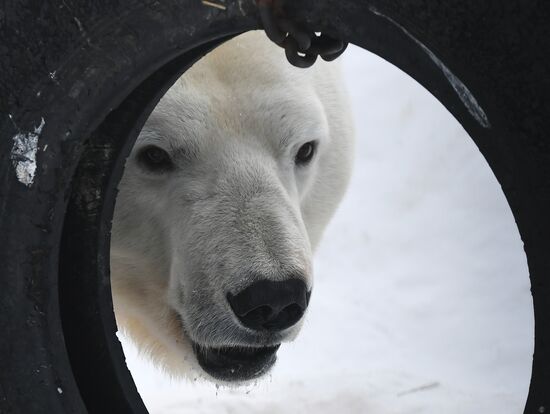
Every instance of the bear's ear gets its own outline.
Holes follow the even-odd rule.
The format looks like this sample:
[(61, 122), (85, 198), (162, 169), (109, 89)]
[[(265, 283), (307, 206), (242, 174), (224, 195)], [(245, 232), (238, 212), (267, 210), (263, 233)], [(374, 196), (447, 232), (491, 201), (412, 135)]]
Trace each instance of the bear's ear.
[(148, 145), (138, 150), (136, 157), (138, 164), (147, 171), (155, 173), (164, 173), (173, 170), (175, 167), (170, 156), (166, 150), (154, 145)]

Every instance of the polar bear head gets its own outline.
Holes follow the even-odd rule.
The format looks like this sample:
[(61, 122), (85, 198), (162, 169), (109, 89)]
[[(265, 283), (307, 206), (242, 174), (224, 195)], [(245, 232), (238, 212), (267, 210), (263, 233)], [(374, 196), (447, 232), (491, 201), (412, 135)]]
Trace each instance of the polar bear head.
[(162, 99), (146, 123), (127, 162), (119, 190), (113, 223), (111, 257), (113, 299), (118, 323), (140, 346), (172, 373), (200, 375), (222, 381), (245, 381), (262, 375), (273, 365), (279, 344), (294, 338), (299, 331), (312, 289), (312, 254), (328, 221), (342, 196), (350, 175), (352, 144), (352, 129), (336, 65), (320, 63), (310, 70), (295, 69), (287, 63), (281, 50), (270, 44), (262, 32), (244, 35), (227, 42), (198, 62), (180, 78)]

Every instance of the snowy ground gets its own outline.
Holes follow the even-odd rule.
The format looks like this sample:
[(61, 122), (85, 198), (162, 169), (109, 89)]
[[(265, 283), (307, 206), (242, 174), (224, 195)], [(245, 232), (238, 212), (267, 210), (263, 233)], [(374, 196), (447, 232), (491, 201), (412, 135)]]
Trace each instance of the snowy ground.
[(344, 67), (356, 117), (358, 142), (356, 167), (350, 191), (326, 233), (316, 260), (315, 287), (304, 328), (294, 343), (282, 346), (278, 353), (278, 362), (271, 375), (258, 383), (238, 390), (218, 389), (210, 383), (195, 384), (171, 382), (138, 356), (130, 344), (124, 343), (130, 367), (144, 401), (152, 414), (197, 413), (348, 413), (390, 414), (417, 413), (479, 413), (520, 414), (526, 397), (531, 369), (533, 322), (526, 261), (518, 231), (501, 189), (487, 164), (461, 126), (438, 101), (412, 79), (376, 56), (353, 47), (344, 54)]

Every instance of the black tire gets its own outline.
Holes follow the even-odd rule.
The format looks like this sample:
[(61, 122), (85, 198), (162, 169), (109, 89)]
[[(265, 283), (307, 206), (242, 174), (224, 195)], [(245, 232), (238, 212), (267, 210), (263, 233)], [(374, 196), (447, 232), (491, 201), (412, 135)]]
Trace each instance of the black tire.
[[(37, 2), (7, 1), (0, 12), (0, 291), (0, 413), (138, 413), (146, 411), (126, 367), (122, 350), (116, 337), (109, 282), (109, 231), (116, 191), (124, 160), (148, 114), (166, 89), (194, 61), (229, 36), (260, 27), (254, 0), (211, 0), (220, 7), (203, 4), (200, 0), (114, 1), (48, 0)], [(401, 68), (423, 85), (455, 115), (478, 145), (502, 186), (515, 216), (528, 258), (535, 313), (535, 344), (532, 379), (525, 413), (541, 413), (550, 409), (550, 254), (550, 105), (550, 3), (544, 1), (421, 0), (406, 2), (395, 0), (292, 0), (286, 10), (297, 22), (366, 48)], [(37, 137), (36, 170), (31, 184), (33, 141)]]

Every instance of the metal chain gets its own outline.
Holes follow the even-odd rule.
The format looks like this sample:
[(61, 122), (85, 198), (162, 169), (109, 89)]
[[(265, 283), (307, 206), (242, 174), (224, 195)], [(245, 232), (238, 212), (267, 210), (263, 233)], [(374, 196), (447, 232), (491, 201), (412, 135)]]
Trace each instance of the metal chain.
[(334, 39), (324, 34), (317, 35), (316, 33), (305, 30), (299, 27), (289, 19), (285, 17), (282, 9), (281, 0), (257, 0), (260, 17), (265, 31), (269, 39), (278, 45), (284, 48), (287, 59), (291, 64), (297, 67), (304, 68), (312, 66), (319, 55), (324, 61), (332, 61), (341, 55), (347, 47), (348, 43), (338, 39)]

